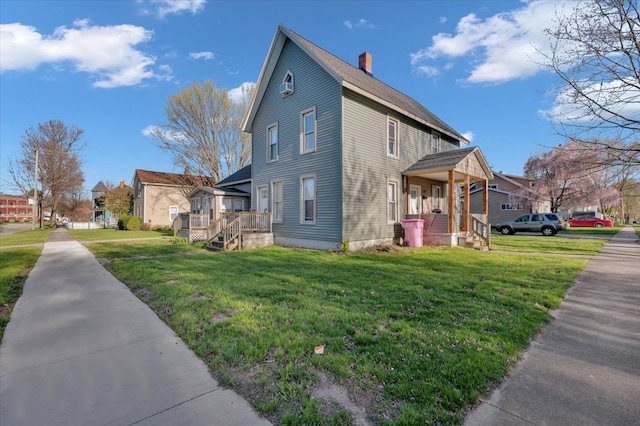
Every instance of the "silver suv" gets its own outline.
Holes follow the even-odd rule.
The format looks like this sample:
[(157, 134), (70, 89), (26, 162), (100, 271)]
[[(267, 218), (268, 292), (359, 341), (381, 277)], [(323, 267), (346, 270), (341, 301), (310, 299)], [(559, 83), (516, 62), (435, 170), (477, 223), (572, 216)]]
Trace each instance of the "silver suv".
[(531, 214), (525, 214), (520, 216), (514, 220), (496, 224), (496, 230), (505, 235), (512, 235), (518, 232), (540, 232), (545, 236), (554, 236), (558, 231), (562, 231), (566, 230), (566, 226), (561, 217), (554, 213), (533, 213)]

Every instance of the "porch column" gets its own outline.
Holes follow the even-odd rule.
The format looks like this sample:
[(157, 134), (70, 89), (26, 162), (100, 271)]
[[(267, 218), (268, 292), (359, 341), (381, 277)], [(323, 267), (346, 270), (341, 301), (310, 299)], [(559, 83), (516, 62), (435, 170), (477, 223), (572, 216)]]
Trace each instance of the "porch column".
[(470, 175), (465, 175), (464, 186), (465, 189), (464, 194), (464, 208), (463, 229), (464, 233), (469, 231), (469, 226), (470, 206), (471, 202), (470, 197), (470, 183), (471, 185)]
[(454, 170), (449, 170), (448, 173), (448, 223), (449, 233), (454, 233), (455, 223), (455, 194), (454, 187), (455, 183), (454, 176)]
[(483, 195), (484, 193), (483, 200), (483, 216), (484, 214), (488, 223), (488, 209), (489, 203), (488, 184), (488, 180), (486, 179), (484, 180), (483, 181)]

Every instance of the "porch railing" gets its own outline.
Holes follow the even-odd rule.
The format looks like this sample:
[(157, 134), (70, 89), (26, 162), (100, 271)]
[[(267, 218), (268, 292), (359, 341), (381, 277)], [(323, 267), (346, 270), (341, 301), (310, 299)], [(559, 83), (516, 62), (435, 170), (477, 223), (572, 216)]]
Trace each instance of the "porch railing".
[(470, 214), (471, 226), (471, 232), (477, 236), (485, 242), (488, 247), (491, 247), (491, 226), (486, 219), (484, 215), (480, 215)]
[(209, 225), (209, 215), (205, 214), (190, 214), (189, 217), (189, 229), (203, 229), (208, 227)]

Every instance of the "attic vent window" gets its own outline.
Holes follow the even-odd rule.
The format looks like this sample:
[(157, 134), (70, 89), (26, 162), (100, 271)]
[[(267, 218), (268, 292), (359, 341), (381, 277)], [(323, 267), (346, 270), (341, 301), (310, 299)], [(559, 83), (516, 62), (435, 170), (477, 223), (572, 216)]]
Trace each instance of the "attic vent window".
[(293, 74), (289, 71), (288, 70), (283, 80), (283, 82), (280, 86), (280, 94), (284, 97), (285, 97), (294, 93), (294, 87)]

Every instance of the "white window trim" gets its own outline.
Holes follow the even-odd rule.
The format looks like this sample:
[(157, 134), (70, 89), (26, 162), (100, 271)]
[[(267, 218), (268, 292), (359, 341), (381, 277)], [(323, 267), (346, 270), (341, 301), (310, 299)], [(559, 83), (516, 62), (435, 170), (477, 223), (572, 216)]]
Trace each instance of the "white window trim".
[[(300, 185), (300, 196), (299, 200), (300, 220), (300, 224), (305, 225), (315, 225), (317, 221), (317, 176), (314, 174), (307, 174), (305, 175), (301, 175), (299, 183)], [(314, 202), (313, 221), (309, 221), (305, 220), (304, 209), (304, 179), (314, 179)]]
[[(271, 162), (275, 162), (279, 160), (279, 131), (278, 122), (275, 122), (267, 127), (266, 140), (267, 146), (266, 159), (267, 163)], [(275, 127), (276, 135), (276, 154), (274, 159), (270, 158), (271, 148), (271, 142), (270, 138), (271, 132), (269, 131)]]
[(175, 219), (175, 218), (172, 219), (171, 217), (172, 213), (172, 209), (175, 209), (176, 214), (176, 219), (179, 215), (179, 206), (171, 205), (169, 207), (169, 220), (172, 221)]
[(287, 84), (287, 80), (289, 77), (289, 82), (291, 85), (291, 92), (287, 93), (283, 93), (282, 96), (285, 97), (292, 95), (295, 92), (294, 77), (293, 73), (289, 70), (288, 69), (284, 76), (282, 82), (283, 86), (286, 82)]
[[(387, 201), (386, 199), (387, 210), (386, 208), (387, 214), (387, 222), (389, 225), (397, 223), (399, 220), (399, 182), (395, 180), (387, 180), (386, 187), (386, 192), (385, 190)], [(393, 184), (394, 185), (395, 207), (395, 218), (389, 217), (389, 206), (390, 202), (389, 195), (389, 186)]]
[[(400, 124), (398, 120), (387, 115), (387, 123), (386, 127), (387, 131), (386, 140), (386, 149), (387, 157), (394, 158), (399, 158), (399, 128)], [(392, 153), (389, 152), (389, 123), (391, 122), (395, 123), (395, 133), (394, 152)]]
[[(284, 223), (284, 180), (275, 180), (271, 182), (271, 195), (272, 193), (271, 201), (271, 205), (272, 217), (273, 223)], [(275, 209), (276, 196), (275, 185), (280, 183), (282, 191), (282, 198), (281, 202), (282, 208), (282, 217), (279, 219), (276, 218), (276, 207)]]
[[(317, 151), (318, 139), (317, 119), (316, 108), (314, 105), (313, 107), (303, 110), (300, 114), (300, 153), (301, 155)], [(311, 150), (306, 150), (305, 138), (304, 117), (309, 114), (313, 112), (314, 120), (314, 148)]]

